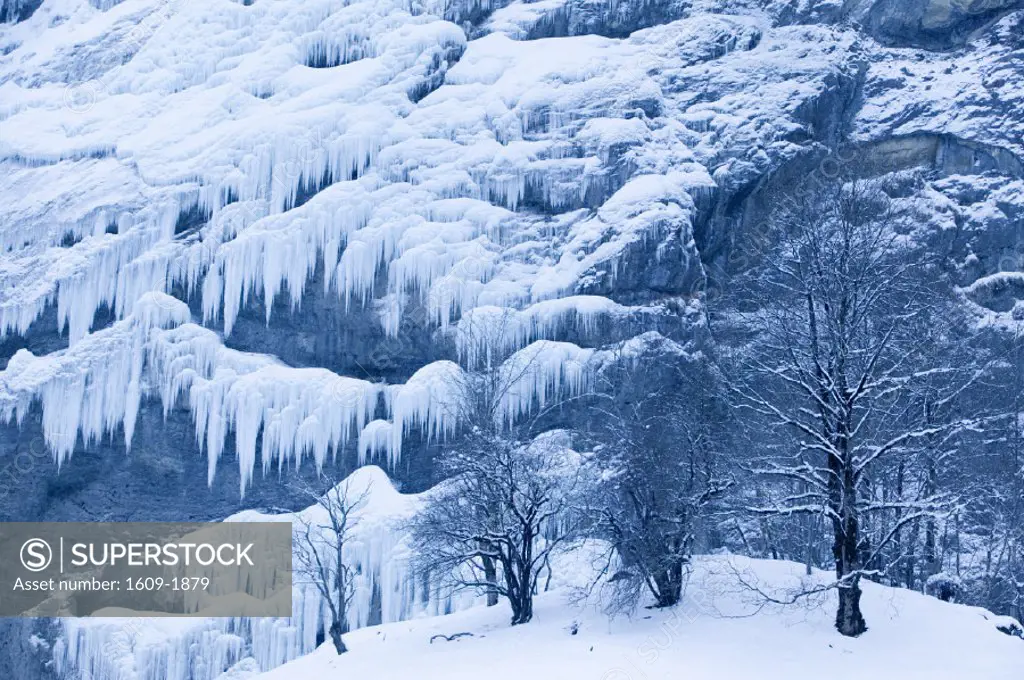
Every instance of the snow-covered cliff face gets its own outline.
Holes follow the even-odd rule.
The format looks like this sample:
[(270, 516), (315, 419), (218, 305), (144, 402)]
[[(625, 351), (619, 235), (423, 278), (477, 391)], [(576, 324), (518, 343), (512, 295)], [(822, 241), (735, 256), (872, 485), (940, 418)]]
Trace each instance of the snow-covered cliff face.
[(583, 389), (595, 351), (655, 331), (684, 345), (701, 345), (707, 297), (746, 261), (771, 195), (843, 164), (868, 175), (894, 173), (900, 206), (926, 243), (946, 255), (966, 301), (996, 333), (1024, 317), (1024, 3), (1011, 0), (544, 0), (533, 2), (498, 0), (0, 0), (0, 290), (0, 519), (217, 519), (244, 507), (297, 507), (281, 479), (325, 467), (339, 475), (365, 461), (377, 461), (413, 490), (427, 486), (432, 450), (459, 427), (441, 405), (453, 374), (477, 362), (534, 359), (505, 407), (514, 419), (556, 394)]
[[(438, 405), (454, 361), (501, 360), (526, 347), (544, 354), (509, 413), (523, 414), (555, 390), (578, 389), (590, 351), (654, 329), (683, 343), (699, 343), (707, 285), (725, 285), (770, 193), (837, 162), (856, 165), (865, 174), (903, 172), (904, 207), (919, 212), (937, 246), (962, 233), (951, 253), (968, 297), (1008, 319), (1020, 310), (1019, 237), (1024, 116), (1020, 114), (1023, 15), (1013, 2), (582, 2), (233, 2), (47, 0), (40, 5), (5, 2), (0, 36), (0, 246), (3, 250), (0, 299), (0, 415), (4, 453), (23, 455), (4, 470), (19, 490), (0, 499), (4, 518), (222, 516), (239, 505), (289, 505), (277, 476), (379, 459), (416, 488), (428, 482), (431, 444), (459, 429)], [(823, 164), (826, 145), (846, 150)]]

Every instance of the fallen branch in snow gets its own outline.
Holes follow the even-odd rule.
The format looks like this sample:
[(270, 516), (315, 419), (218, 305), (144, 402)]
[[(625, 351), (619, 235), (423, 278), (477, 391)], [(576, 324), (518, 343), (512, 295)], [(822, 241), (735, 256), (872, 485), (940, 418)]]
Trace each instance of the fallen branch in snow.
[(469, 632), (461, 632), (448, 636), (443, 634), (439, 634), (435, 635), (430, 638), (430, 645), (437, 639), (442, 639), (448, 642), (456, 641), (461, 638), (466, 637), (473, 637), (474, 635)]

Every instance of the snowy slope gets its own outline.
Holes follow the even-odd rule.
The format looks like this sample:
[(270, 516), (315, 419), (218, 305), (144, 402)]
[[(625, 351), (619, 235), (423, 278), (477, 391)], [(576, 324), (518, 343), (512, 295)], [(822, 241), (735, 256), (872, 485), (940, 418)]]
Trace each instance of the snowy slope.
[[(671, 612), (642, 610), (631, 620), (620, 618), (610, 622), (594, 610), (566, 605), (564, 591), (542, 594), (533, 623), (509, 628), (504, 607), (477, 608), (451, 615), (363, 629), (348, 635), (349, 653), (339, 658), (329, 643), (308, 656), (264, 674), (226, 676), (278, 680), (325, 677), (417, 678), (424, 680), (512, 680), (526, 677), (541, 680), (740, 679), (833, 678), (837, 680), (1016, 680), (1024, 668), (1024, 641), (997, 632), (992, 614), (979, 609), (944, 603), (917, 593), (866, 583), (863, 604), (871, 629), (859, 639), (844, 638), (834, 630), (825, 597), (786, 608), (765, 604), (758, 595), (740, 585), (737, 576), (776, 596), (802, 585), (802, 567), (791, 563), (746, 560), (734, 557), (713, 557), (699, 559), (683, 604)], [(432, 636), (471, 633), (450, 643)]]
[(869, 53), (870, 65), (865, 84), (865, 103), (856, 116), (854, 133), (859, 137), (872, 139), (925, 133), (954, 135), (966, 140), (1003, 149), (1019, 163), (1024, 156), (1024, 118), (1018, 114), (1024, 98), (1024, 41), (1022, 37), (1024, 18), (1018, 13), (1006, 17), (990, 28), (986, 35), (971, 42), (964, 51), (949, 53), (909, 49), (883, 49), (876, 46)]

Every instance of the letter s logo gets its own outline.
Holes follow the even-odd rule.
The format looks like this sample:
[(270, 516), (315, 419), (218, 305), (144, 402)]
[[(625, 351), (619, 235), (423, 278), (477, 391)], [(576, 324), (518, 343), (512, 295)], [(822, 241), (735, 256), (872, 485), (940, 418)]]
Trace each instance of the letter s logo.
[(52, 561), (52, 549), (46, 541), (37, 538), (33, 538), (23, 544), (20, 553), (21, 560), (24, 567), (31, 572), (40, 572), (49, 567)]

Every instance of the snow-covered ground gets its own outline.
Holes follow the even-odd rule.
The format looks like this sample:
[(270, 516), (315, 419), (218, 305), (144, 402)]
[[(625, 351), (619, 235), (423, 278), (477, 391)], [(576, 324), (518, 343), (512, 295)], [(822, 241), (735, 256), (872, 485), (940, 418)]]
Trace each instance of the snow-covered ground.
[[(301, 680), (332, 677), (437, 680), (478, 679), (483, 668), (489, 680), (546, 680), (763, 679), (983, 680), (1019, 680), (1024, 669), (1024, 640), (998, 631), (1018, 623), (979, 608), (947, 603), (919, 593), (865, 582), (862, 605), (870, 630), (856, 640), (839, 635), (834, 628), (835, 591), (799, 596), (831, 582), (832, 574), (819, 571), (807, 578), (802, 565), (727, 555), (697, 557), (682, 603), (673, 610), (639, 609), (630, 616), (609, 617), (602, 607), (602, 592), (593, 575), (602, 550), (578, 543), (554, 559), (549, 591), (538, 596), (534, 621), (512, 628), (507, 605), (486, 608), (470, 591), (452, 597), (422, 590), (419, 576), (411, 570), (402, 521), (420, 505), (425, 494), (400, 494), (381, 468), (366, 465), (346, 480), (353, 495), (368, 491), (345, 554), (358, 575), (346, 639), (350, 652), (339, 658), (330, 642), (315, 648), (328, 616), (316, 591), (295, 587), (292, 618), (152, 619), (66, 619), (52, 655), (57, 669), (66, 676), (113, 680)], [(267, 515), (250, 510), (233, 516), (228, 521), (312, 521), (322, 510), (315, 506), (294, 515)]]
[[(1019, 680), (1024, 672), (1024, 641), (996, 631), (996, 617), (980, 609), (951, 604), (910, 591), (866, 583), (863, 604), (870, 631), (856, 639), (842, 637), (832, 628), (833, 594), (812, 598), (787, 607), (770, 604), (742, 582), (779, 597), (804, 583), (802, 567), (793, 563), (750, 560), (732, 556), (702, 558), (695, 568), (684, 603), (672, 611), (639, 610), (631, 619), (620, 617), (611, 621), (593, 607), (569, 605), (566, 590), (547, 593), (539, 598), (534, 622), (510, 628), (507, 609), (478, 607), (458, 613), (362, 629), (347, 636), (350, 652), (339, 658), (329, 643), (311, 654), (264, 674), (224, 676), (265, 680), (300, 680), (332, 677), (434, 680), (521, 680), (641, 680), (670, 679), (702, 680), (827, 678), (834, 680)], [(472, 633), (449, 642), (433, 636)]]

